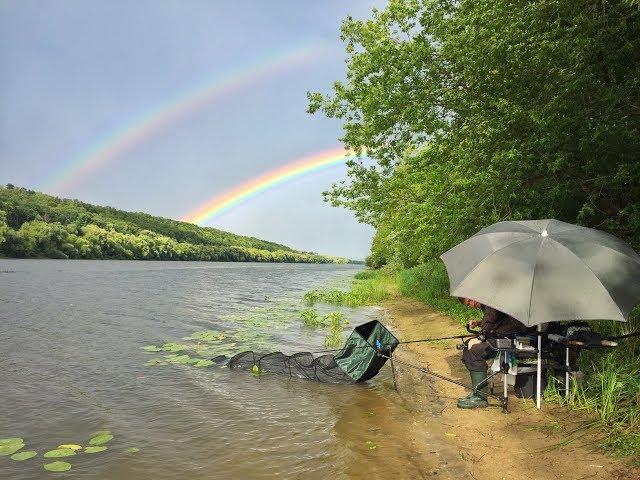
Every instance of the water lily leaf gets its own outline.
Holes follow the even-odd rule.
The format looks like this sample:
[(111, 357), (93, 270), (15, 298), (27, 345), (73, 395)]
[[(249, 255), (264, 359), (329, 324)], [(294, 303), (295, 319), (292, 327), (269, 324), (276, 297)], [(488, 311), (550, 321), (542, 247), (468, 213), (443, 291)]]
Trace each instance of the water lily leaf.
[(174, 352), (178, 352), (183, 351), (188, 349), (189, 347), (186, 345), (175, 343), (167, 343), (161, 346), (163, 351)]
[(199, 359), (199, 361), (195, 363), (195, 366), (200, 368), (204, 368), (214, 364), (215, 363), (211, 360), (207, 359)]
[(81, 445), (75, 444), (63, 444), (56, 447), (59, 449), (70, 449), (76, 451), (81, 450), (83, 447)]
[(102, 445), (108, 442), (112, 439), (113, 439), (113, 435), (109, 434), (102, 434), (104, 435), (99, 435), (94, 437), (89, 440), (90, 445)]
[(51, 450), (45, 453), (44, 456), (46, 458), (52, 458), (63, 457), (72, 456), (76, 454), (76, 451), (71, 449), (65, 448), (60, 448), (52, 450)]
[(44, 469), (48, 471), (57, 472), (62, 472), (67, 471), (71, 469), (71, 464), (67, 462), (61, 461), (58, 461), (42, 465)]
[(10, 458), (13, 460), (18, 461), (22, 461), (27, 460), (36, 456), (38, 452), (32, 451), (25, 451), (13, 454)]
[(189, 362), (190, 358), (189, 356), (185, 354), (186, 355), (181, 355), (168, 359), (168, 362), (172, 364), (185, 364)]
[(163, 348), (155, 345), (148, 345), (140, 348), (143, 350), (149, 352), (158, 352), (163, 350)]
[(226, 336), (223, 332), (219, 332), (214, 330), (206, 330), (204, 331), (194, 332), (191, 336), (182, 338), (185, 340), (195, 340), (207, 342), (212, 342), (214, 343), (218, 341), (222, 340), (226, 338)]
[(89, 454), (101, 452), (107, 450), (108, 447), (104, 446), (87, 446), (89, 447), (85, 447), (84, 452)]
[(24, 443), (24, 440), (21, 438), (16, 437), (12, 438), (8, 438), (0, 439), (0, 446), (2, 446), (10, 444), (17, 444)]
[(109, 430), (100, 430), (91, 434), (91, 437), (101, 436), (104, 435), (109, 435), (113, 433)]
[(19, 443), (15, 442), (17, 443), (11, 443), (4, 445), (0, 446), (0, 456), (7, 456), (12, 455), (17, 452), (25, 446), (25, 444), (21, 442)]
[(127, 448), (126, 452), (130, 454), (134, 454), (140, 451), (139, 448), (133, 447), (129, 447), (131, 448)]

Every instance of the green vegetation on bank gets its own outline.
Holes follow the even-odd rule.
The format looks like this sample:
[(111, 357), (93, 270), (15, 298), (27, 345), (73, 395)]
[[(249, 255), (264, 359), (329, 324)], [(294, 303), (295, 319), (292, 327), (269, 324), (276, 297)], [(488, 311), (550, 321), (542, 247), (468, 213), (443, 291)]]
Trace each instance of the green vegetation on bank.
[[(593, 425), (602, 427), (603, 434), (600, 439), (600, 445), (616, 454), (632, 457), (634, 462), (640, 462), (640, 338), (632, 338), (622, 341), (615, 350), (587, 350), (580, 352), (579, 367), (586, 376), (582, 385), (574, 384), (568, 400), (559, 394), (552, 381), (545, 394), (545, 398), (594, 415), (597, 420)], [(449, 295), (447, 274), (443, 264), (438, 260), (433, 260), (423, 265), (405, 269), (390, 265), (378, 270), (369, 270), (358, 273), (354, 279), (350, 291), (326, 290), (315, 290), (306, 294), (305, 299), (325, 303), (353, 306), (373, 305), (398, 295), (417, 299), (452, 317), (462, 325), (480, 317), (480, 312), (461, 305), (457, 299)], [(630, 322), (626, 324), (615, 322), (595, 322), (594, 327), (605, 336), (613, 336), (640, 330), (640, 307), (634, 310)]]
[[(640, 249), (640, 109), (637, 99), (640, 88), (640, 3), (636, 0), (390, 0), (384, 9), (374, 10), (369, 19), (346, 18), (340, 35), (346, 46), (346, 79), (334, 83), (331, 93), (309, 92), (309, 112), (343, 120), (343, 144), (371, 160), (349, 162), (348, 180), (336, 184), (324, 196), (333, 205), (351, 209), (358, 219), (376, 228), (368, 263), (373, 268), (398, 265), (394, 276), (399, 292), (419, 299), (464, 322), (472, 314), (448, 297), (447, 279), (438, 256), (491, 223), (506, 220), (551, 218), (605, 230)], [(617, 350), (585, 352), (580, 359), (587, 381), (571, 398), (570, 405), (596, 413), (610, 433), (606, 444), (622, 454), (640, 454), (639, 388), (640, 346), (636, 340), (623, 342)], [(352, 293), (311, 292), (313, 298), (355, 305), (368, 302), (356, 283)], [(638, 310), (629, 325), (605, 323), (597, 327), (617, 334), (640, 328)], [(375, 285), (366, 288), (375, 293)]]
[(136, 212), (128, 212), (112, 208), (92, 205), (76, 200), (61, 199), (48, 195), (8, 185), (0, 188), (0, 254), (20, 258), (60, 258), (224, 261), (289, 262), (320, 263), (346, 263), (346, 259), (296, 251), (286, 246), (249, 237), (237, 235), (212, 228), (203, 228), (192, 224)]

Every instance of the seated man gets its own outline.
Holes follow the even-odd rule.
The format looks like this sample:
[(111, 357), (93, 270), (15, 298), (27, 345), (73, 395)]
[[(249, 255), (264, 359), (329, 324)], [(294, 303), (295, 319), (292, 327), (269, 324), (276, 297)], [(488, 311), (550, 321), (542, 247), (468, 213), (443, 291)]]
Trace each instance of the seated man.
[[(468, 342), (467, 347), (463, 352), (462, 361), (470, 372), (471, 381), (474, 389), (487, 378), (487, 367), (486, 360), (493, 357), (495, 353), (484, 338), (489, 337), (501, 337), (527, 333), (530, 329), (512, 317), (493, 308), (484, 305), (474, 300), (466, 298), (459, 298), (460, 302), (471, 308), (480, 308), (484, 314), (483, 318), (479, 321), (474, 321), (469, 324), (471, 328), (479, 326), (482, 333), (480, 338), (473, 338)], [(484, 384), (477, 392), (473, 392), (467, 396), (458, 400), (457, 407), (466, 409), (486, 407), (488, 403), (485, 394), (489, 385)]]

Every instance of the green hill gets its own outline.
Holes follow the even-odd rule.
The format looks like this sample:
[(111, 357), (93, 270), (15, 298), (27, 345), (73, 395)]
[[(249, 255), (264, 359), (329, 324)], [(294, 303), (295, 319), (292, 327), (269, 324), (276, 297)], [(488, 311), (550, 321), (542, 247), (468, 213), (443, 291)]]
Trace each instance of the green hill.
[(237, 235), (220, 230), (155, 216), (139, 212), (130, 212), (85, 203), (77, 200), (63, 199), (26, 189), (9, 185), (0, 188), (0, 254), (10, 257), (27, 258), (141, 259), (148, 260), (243, 261), (274, 262), (345, 263), (347, 259), (318, 255), (313, 253), (296, 251), (286, 246), (250, 237)]

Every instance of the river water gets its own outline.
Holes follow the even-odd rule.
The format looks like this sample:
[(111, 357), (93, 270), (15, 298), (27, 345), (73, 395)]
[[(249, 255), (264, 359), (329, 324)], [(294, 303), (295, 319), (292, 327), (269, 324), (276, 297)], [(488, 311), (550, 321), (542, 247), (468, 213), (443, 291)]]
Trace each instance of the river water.
[[(402, 435), (410, 414), (393, 399), (391, 373), (386, 366), (375, 379), (360, 385), (330, 385), (276, 376), (257, 376), (216, 366), (204, 368), (186, 365), (144, 366), (151, 359), (163, 356), (141, 350), (144, 345), (178, 342), (197, 331), (214, 330), (225, 338), (215, 347), (226, 353), (254, 348), (264, 351), (321, 351), (326, 330), (307, 327), (299, 320), (303, 293), (315, 287), (345, 287), (359, 267), (340, 265), (26, 260), (0, 260), (0, 438), (21, 437), (38, 456), (22, 463), (0, 456), (0, 478), (21, 480), (47, 478), (118, 479), (338, 479), (413, 478), (409, 448)], [(114, 436), (105, 452), (54, 459), (43, 459), (41, 454), (62, 444), (86, 444), (96, 430), (110, 430)], [(380, 308), (341, 309), (352, 326), (384, 315)], [(64, 474), (43, 471), (43, 464), (56, 460), (69, 461), (73, 468)], [(125, 452), (131, 446), (140, 449), (136, 454)], [(321, 314), (337, 308), (320, 306)]]

